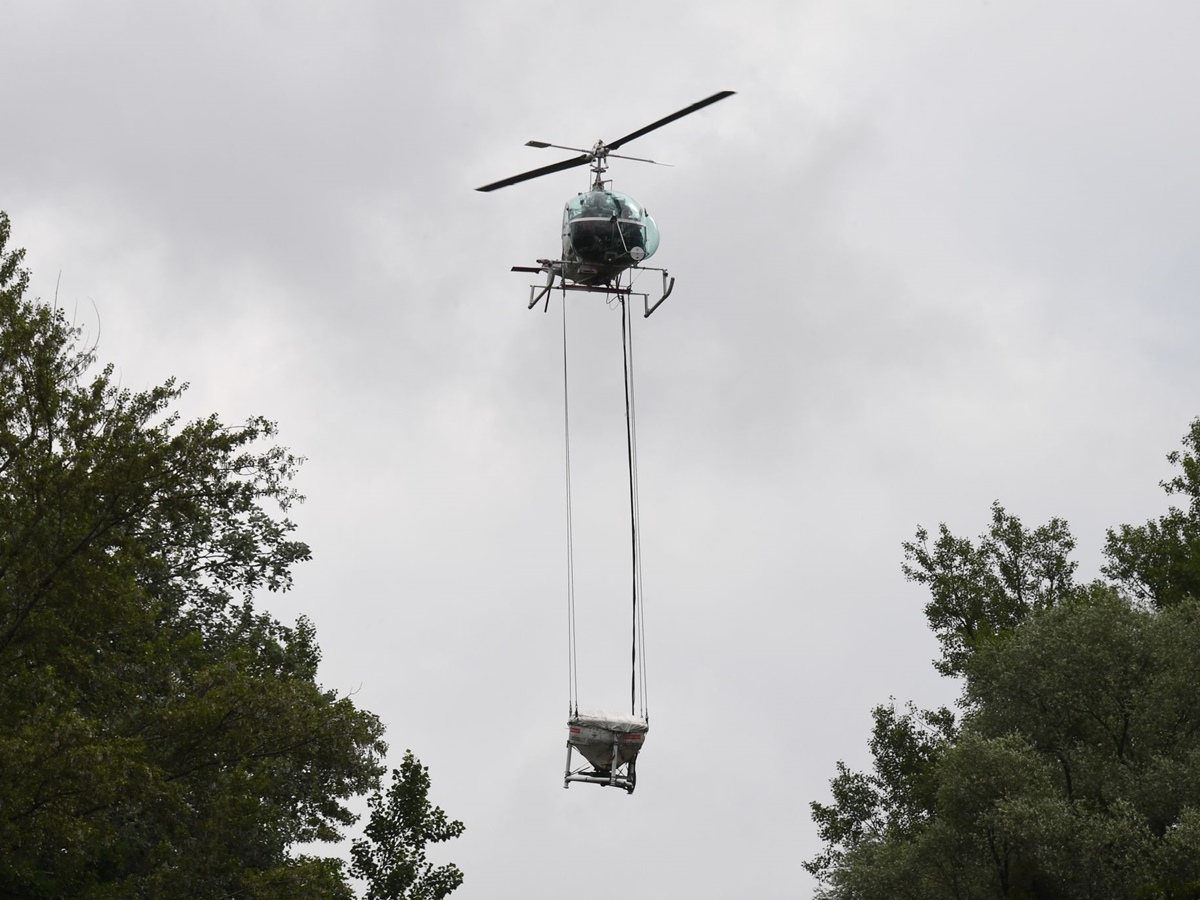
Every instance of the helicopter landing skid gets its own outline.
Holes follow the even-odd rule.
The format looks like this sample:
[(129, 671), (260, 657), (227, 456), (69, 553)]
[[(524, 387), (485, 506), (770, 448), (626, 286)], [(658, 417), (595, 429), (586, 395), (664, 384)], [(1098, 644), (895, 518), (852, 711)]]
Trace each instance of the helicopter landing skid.
[(555, 289), (555, 279), (560, 280), (556, 288), (563, 291), (575, 291), (604, 294), (608, 297), (639, 297), (643, 299), (644, 318), (648, 318), (672, 293), (675, 282), (666, 269), (639, 267), (637, 271), (658, 271), (662, 274), (663, 290), (662, 294), (653, 304), (649, 303), (649, 294), (642, 292), (634, 292), (631, 286), (623, 286), (606, 284), (598, 285), (589, 285), (572, 282), (561, 276), (562, 263), (557, 261), (538, 261), (543, 263), (541, 267), (523, 266), (512, 266), (512, 272), (540, 273), (544, 272), (548, 275), (547, 282), (542, 285), (531, 285), (528, 305), (528, 309), (532, 309), (545, 298), (544, 312), (548, 310), (550, 292)]

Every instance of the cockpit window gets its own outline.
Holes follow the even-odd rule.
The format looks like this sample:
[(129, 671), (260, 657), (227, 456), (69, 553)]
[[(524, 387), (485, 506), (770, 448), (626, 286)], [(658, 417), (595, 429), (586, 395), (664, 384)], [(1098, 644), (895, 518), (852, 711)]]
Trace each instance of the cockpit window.
[(641, 221), (643, 217), (644, 212), (638, 203), (632, 198), (627, 195), (616, 193), (610, 194), (621, 207), (621, 218), (637, 221)]
[(659, 241), (658, 229), (654, 221), (637, 201), (627, 195), (609, 191), (592, 191), (579, 194), (567, 201), (564, 210), (563, 229), (564, 255), (585, 262), (598, 265), (628, 265), (633, 261), (648, 259), (656, 251)]
[(568, 201), (564, 213), (564, 222), (582, 218), (611, 218), (614, 214), (620, 219), (629, 221), (640, 222), (644, 219), (644, 211), (637, 201), (626, 195), (614, 192), (602, 191), (595, 191), (579, 194)]

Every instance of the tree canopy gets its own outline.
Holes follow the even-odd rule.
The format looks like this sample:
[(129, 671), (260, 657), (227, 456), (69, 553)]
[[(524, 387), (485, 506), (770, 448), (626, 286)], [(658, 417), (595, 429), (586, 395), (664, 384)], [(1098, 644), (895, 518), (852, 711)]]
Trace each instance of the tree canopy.
[(139, 393), (121, 387), (59, 310), (24, 297), (30, 281), (21, 250), (9, 249), (10, 220), (0, 215), (0, 896), (20, 898), (236, 897), (353, 897), (343, 861), (300, 853), (298, 847), (336, 840), (355, 819), (346, 802), (379, 786), (386, 747), (379, 718), (316, 683), (319, 650), (309, 621), (286, 625), (254, 606), (255, 593), (288, 589), (293, 565), (310, 557), (309, 547), (294, 538), (288, 508), (301, 499), (291, 484), (299, 459), (275, 444), (276, 427), (261, 417), (231, 427), (213, 416), (183, 423), (173, 408), (186, 386), (172, 381)]
[(832, 802), (810, 804), (825, 850), (804, 865), (823, 882), (820, 896), (842, 900), (876, 898), (1004, 898), (1172, 900), (1200, 897), (1200, 648), (1200, 422), (1197, 418), (1185, 436), (1183, 450), (1167, 456), (1179, 473), (1163, 485), (1172, 499), (1187, 503), (1142, 526), (1122, 526), (1107, 533), (1105, 579), (1077, 585), (1069, 555), (1075, 543), (1061, 519), (1031, 530), (997, 504), (989, 528), (977, 542), (956, 537), (943, 525), (933, 543), (924, 528), (904, 548), (906, 577), (929, 588), (931, 599), (924, 612), (943, 649), (936, 669), (963, 680), (959, 714), (884, 705), (874, 711), (871, 772), (854, 772), (840, 762), (831, 784)]
[(368, 801), (371, 812), (364, 838), (353, 843), (351, 873), (367, 883), (366, 900), (440, 900), (462, 884), (463, 874), (453, 863), (436, 867), (425, 859), (427, 844), (444, 842), (461, 835), (464, 830), (463, 822), (449, 820), (441, 809), (432, 805), (428, 799), (430, 781), (427, 769), (408, 751), (400, 768), (392, 771), (393, 782), (385, 794), (376, 794)]

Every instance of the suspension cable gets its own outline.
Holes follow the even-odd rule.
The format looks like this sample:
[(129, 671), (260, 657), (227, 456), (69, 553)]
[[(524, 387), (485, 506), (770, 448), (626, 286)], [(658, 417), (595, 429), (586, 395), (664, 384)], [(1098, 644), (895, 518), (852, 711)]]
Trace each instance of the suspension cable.
[(631, 450), (632, 511), (634, 546), (636, 557), (635, 575), (638, 613), (637, 630), (640, 659), (638, 670), (640, 676), (641, 716), (648, 721), (648, 685), (644, 614), (645, 602), (642, 578), (642, 556), (640, 518), (640, 488), (638, 474), (636, 422), (636, 405), (634, 385), (633, 318), (630, 314), (628, 321), (628, 391), (630, 415), (629, 420), (629, 443)]
[(565, 463), (566, 533), (568, 630), (568, 663), (569, 715), (578, 715), (578, 688), (573, 545), (572, 481), (571, 474), (570, 447), (568, 373), (568, 351), (566, 309), (566, 292), (564, 289), (562, 309), (563, 363), (563, 376)]
[[(648, 715), (645, 686), (643, 625), (644, 617), (641, 600), (640, 535), (639, 521), (640, 515), (638, 496), (633, 380), (632, 339), (632, 330), (626, 298), (621, 297), (621, 319), (622, 339), (630, 495), (632, 573), (632, 638), (631, 661), (631, 714), (638, 714), (638, 694), (641, 687), (641, 711), (644, 718)], [(639, 649), (641, 653), (643, 665), (639, 667)]]

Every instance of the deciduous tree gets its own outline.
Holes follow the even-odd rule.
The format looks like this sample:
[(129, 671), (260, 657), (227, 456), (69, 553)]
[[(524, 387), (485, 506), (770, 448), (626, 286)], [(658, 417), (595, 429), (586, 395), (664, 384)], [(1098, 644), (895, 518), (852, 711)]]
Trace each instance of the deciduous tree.
[(877, 708), (871, 747), (875, 771), (857, 774), (839, 762), (830, 804), (812, 803), (813, 815), (826, 849), (806, 866), (822, 880), (824, 898), (1011, 898), (1171, 900), (1200, 896), (1200, 666), (1200, 424), (1195, 421), (1184, 440), (1184, 452), (1169, 455), (1180, 474), (1164, 484), (1169, 494), (1190, 501), (1147, 525), (1109, 531), (1106, 574), (1115, 581), (1073, 585), (1072, 536), (1059, 519), (1031, 532), (996, 505), (991, 527), (978, 544), (954, 537), (944, 526), (932, 547), (924, 529), (905, 547), (907, 576), (929, 587), (932, 598), (925, 612), (943, 647), (939, 672), (962, 677), (961, 726), (954, 729), (946, 711), (897, 715), (892, 707)]
[(464, 829), (463, 822), (449, 820), (442, 809), (433, 805), (428, 798), (430, 783), (428, 770), (408, 751), (400, 768), (392, 771), (392, 783), (384, 794), (377, 793), (369, 800), (370, 816), (362, 838), (352, 845), (352, 874), (365, 881), (368, 887), (366, 900), (441, 900), (463, 883), (463, 874), (453, 863), (436, 867), (426, 859), (426, 845), (445, 842), (461, 835)]
[(378, 718), (316, 682), (319, 651), (309, 622), (286, 625), (254, 606), (257, 592), (287, 590), (293, 565), (310, 557), (285, 514), (299, 497), (290, 482), (299, 460), (275, 444), (276, 427), (261, 417), (230, 427), (214, 416), (184, 423), (173, 410), (185, 386), (170, 382), (138, 393), (122, 388), (58, 310), (24, 297), (29, 283), (20, 251), (9, 248), (10, 221), (0, 213), (0, 896), (38, 898), (351, 896), (340, 860), (298, 854), (298, 845), (337, 839), (354, 818), (345, 801), (377, 786), (385, 747)]

